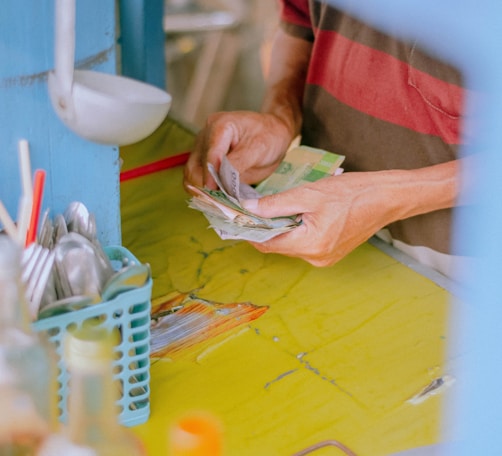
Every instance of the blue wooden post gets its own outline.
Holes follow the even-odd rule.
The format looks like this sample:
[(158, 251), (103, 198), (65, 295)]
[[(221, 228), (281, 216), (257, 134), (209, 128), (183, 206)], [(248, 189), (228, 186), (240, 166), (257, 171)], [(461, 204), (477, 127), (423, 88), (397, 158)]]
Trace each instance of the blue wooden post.
[(119, 4), (120, 12), (120, 24), (121, 34), (119, 40), (121, 46), (122, 56), (121, 60), (122, 64), (121, 73), (125, 76), (144, 81), (165, 90), (166, 84), (164, 49), (164, 42), (165, 38), (162, 24), (164, 0), (121, 0)]
[[(52, 109), (47, 92), (47, 72), (54, 67), (54, 0), (3, 0), (0, 16), (0, 121), (0, 197), (13, 219), (16, 215), (21, 188), (17, 149), (18, 142), (22, 137), (29, 141), (31, 153), (32, 169), (43, 168), (47, 174), (42, 210), (50, 208), (52, 215), (62, 212), (72, 200), (82, 201), (96, 215), (99, 237), (104, 244), (118, 244), (121, 240), (120, 228), (118, 147), (94, 144), (78, 137), (63, 125)], [(115, 31), (116, 13), (114, 0), (86, 0), (77, 2), (76, 59), (78, 66), (111, 73), (116, 72)]]

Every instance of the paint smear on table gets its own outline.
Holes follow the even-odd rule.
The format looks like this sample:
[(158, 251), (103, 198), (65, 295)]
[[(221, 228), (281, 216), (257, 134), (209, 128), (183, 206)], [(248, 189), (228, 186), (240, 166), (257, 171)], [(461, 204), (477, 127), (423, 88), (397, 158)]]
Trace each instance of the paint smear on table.
[(235, 328), (242, 326), (258, 318), (268, 310), (268, 306), (259, 306), (249, 302), (223, 303), (211, 301), (198, 297), (195, 291), (186, 293), (176, 292), (152, 301), (151, 328), (151, 356), (155, 358), (164, 357), (170, 358), (197, 344), (208, 341)]
[(419, 404), (426, 400), (430, 397), (441, 393), (448, 388), (455, 382), (454, 378), (448, 375), (443, 376), (435, 379), (418, 393), (411, 398), (406, 402), (408, 402), (414, 405)]

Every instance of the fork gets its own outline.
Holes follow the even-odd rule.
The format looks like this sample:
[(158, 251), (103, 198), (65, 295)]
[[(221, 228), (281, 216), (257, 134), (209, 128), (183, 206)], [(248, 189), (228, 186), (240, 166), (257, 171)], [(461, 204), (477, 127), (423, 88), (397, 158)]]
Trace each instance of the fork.
[(31, 319), (36, 320), (41, 303), (47, 288), (52, 272), (54, 261), (54, 252), (36, 243), (32, 243), (27, 248), (23, 250), (21, 261), (22, 274), (21, 277), (25, 287), (25, 294)]

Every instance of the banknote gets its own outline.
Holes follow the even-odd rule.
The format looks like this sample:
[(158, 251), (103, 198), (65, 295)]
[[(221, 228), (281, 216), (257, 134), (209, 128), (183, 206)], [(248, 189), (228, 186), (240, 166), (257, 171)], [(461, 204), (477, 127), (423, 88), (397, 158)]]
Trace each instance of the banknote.
[(325, 150), (304, 146), (297, 146), (290, 149), (281, 163), (271, 175), (255, 187), (249, 185), (240, 181), (240, 175), (227, 158), (223, 157), (218, 172), (210, 163), (207, 168), (218, 186), (218, 190), (189, 186), (193, 196), (189, 202), (189, 207), (200, 211), (204, 214), (210, 225), (222, 239), (241, 239), (257, 242), (264, 242), (278, 235), (289, 231), (301, 224), (301, 214), (296, 214), (286, 217), (262, 218), (242, 208), (241, 201), (248, 199), (257, 199), (267, 195), (273, 194), (343, 172), (340, 167), (345, 157)]
[(276, 228), (281, 229), (292, 225), (297, 226), (298, 222), (295, 221), (296, 216), (290, 217), (263, 218), (249, 212), (240, 206), (228, 200), (223, 192), (216, 190), (203, 189), (196, 187), (189, 186), (190, 190), (197, 195), (189, 201), (189, 206), (199, 210), (205, 214), (209, 214), (215, 217), (219, 217), (239, 225), (251, 228)]
[(297, 186), (316, 181), (324, 177), (339, 174), (343, 172), (341, 165), (346, 157), (320, 149), (306, 146), (299, 146), (289, 150), (285, 158), (274, 172), (266, 179), (256, 186), (256, 192), (263, 196), (281, 192)]

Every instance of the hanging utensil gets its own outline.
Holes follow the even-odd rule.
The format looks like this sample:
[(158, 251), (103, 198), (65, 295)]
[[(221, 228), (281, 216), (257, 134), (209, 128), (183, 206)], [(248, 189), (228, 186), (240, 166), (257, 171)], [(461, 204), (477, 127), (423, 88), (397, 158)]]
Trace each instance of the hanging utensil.
[(74, 69), (75, 43), (75, 26), (76, 0), (56, 0), (55, 69), (49, 73), (48, 84), (50, 98), (54, 109), (65, 125), (77, 134), (91, 141), (107, 144), (125, 145), (139, 141), (153, 132), (161, 123), (166, 116), (171, 104), (171, 97), (167, 92), (148, 84), (121, 76), (92, 71)]

